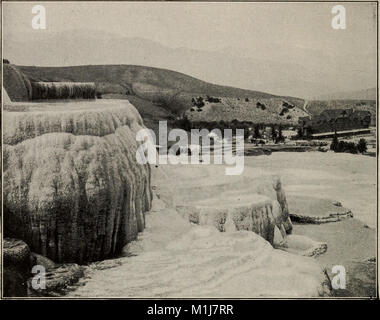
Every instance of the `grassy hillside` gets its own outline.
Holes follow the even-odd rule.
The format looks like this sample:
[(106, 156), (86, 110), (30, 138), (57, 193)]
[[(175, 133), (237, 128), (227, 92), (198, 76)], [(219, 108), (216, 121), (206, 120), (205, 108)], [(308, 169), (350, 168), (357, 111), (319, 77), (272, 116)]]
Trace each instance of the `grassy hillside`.
[[(283, 99), (298, 107), (303, 105), (303, 100), (290, 97), (280, 97), (262, 92), (235, 88), (226, 86), (214, 85), (184, 74), (168, 70), (142, 66), (126, 65), (90, 65), (86, 66), (64, 67), (34, 67), (20, 66), (20, 70), (32, 81), (63, 81), (86, 82), (95, 82), (99, 93), (110, 95), (115, 94), (128, 96), (128, 99), (135, 99), (140, 106), (136, 107), (144, 114), (144, 104), (152, 117), (156, 110), (152, 113), (154, 106), (158, 106), (157, 113), (166, 110), (167, 116), (181, 116), (193, 107), (192, 98), (211, 96), (223, 98), (223, 114), (228, 114), (233, 119), (243, 115), (248, 116), (250, 121), (256, 121), (256, 109), (244, 104), (241, 105), (239, 115), (233, 110), (227, 102), (227, 98), (236, 101), (243, 101), (247, 98), (251, 100), (256, 99), (277, 99), (280, 106)], [(264, 111), (267, 122), (278, 121), (277, 117), (273, 117), (272, 113)], [(207, 119), (213, 120), (214, 116), (218, 117), (219, 109), (215, 114), (208, 112)], [(241, 108), (249, 108), (249, 112), (241, 112)]]
[(197, 121), (225, 121), (229, 122), (234, 120), (243, 121), (251, 121), (255, 123), (264, 123), (269, 124), (273, 123), (280, 124), (288, 124), (293, 125), (298, 122), (298, 117), (307, 115), (301, 108), (302, 104), (298, 103), (293, 104), (289, 102), (289, 99), (279, 98), (266, 98), (262, 99), (258, 98), (236, 98), (226, 97), (216, 98), (220, 101), (213, 99), (204, 99), (204, 107), (194, 106), (185, 113), (190, 120)]

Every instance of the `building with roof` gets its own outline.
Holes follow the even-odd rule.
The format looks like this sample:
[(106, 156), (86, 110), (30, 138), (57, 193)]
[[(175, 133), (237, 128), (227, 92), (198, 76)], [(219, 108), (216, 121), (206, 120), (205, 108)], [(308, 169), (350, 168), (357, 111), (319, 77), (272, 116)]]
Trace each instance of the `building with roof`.
[(353, 134), (363, 132), (359, 129), (368, 129), (371, 121), (371, 115), (369, 111), (348, 109), (329, 109), (322, 112), (322, 113), (316, 116), (308, 117), (300, 117), (299, 120), (300, 132), (305, 137), (312, 137), (315, 135), (321, 136), (325, 133), (343, 132), (348, 133), (352, 131)]

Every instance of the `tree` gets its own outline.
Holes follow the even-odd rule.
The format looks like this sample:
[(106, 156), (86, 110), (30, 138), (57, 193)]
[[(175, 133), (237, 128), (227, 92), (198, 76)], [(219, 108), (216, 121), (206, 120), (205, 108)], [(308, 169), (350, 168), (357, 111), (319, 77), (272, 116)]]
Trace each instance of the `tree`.
[(303, 129), (300, 125), (300, 127), (298, 127), (297, 132), (297, 137), (300, 138), (303, 136)]
[(249, 128), (245, 126), (244, 129), (244, 139), (247, 140), (249, 138), (250, 132)]
[(346, 145), (346, 150), (350, 152), (350, 153), (357, 154), (358, 151), (357, 146), (354, 142), (348, 142)]
[(312, 139), (313, 130), (311, 126), (309, 126), (311, 125), (307, 126), (306, 131), (306, 138), (308, 139)]
[(192, 126), (191, 123), (191, 121), (186, 117), (188, 116), (184, 116), (183, 118), (178, 121), (178, 123), (179, 127), (186, 131), (190, 131)]
[(275, 141), (276, 141), (277, 137), (277, 133), (274, 125), (272, 125), (271, 128), (271, 132), (272, 140)]
[(357, 150), (362, 154), (367, 151), (367, 143), (365, 139), (361, 138), (358, 143), (357, 146)]
[(259, 125), (256, 125), (254, 128), (254, 138), (260, 138), (262, 137), (260, 132)]
[(330, 146), (330, 149), (334, 151), (337, 151), (338, 145), (339, 143), (338, 139), (337, 132), (335, 131), (332, 142)]
[(346, 148), (346, 143), (343, 141), (339, 141), (337, 145), (337, 147), (335, 151), (338, 152), (344, 152)]
[(282, 142), (286, 139), (285, 138), (283, 135), (282, 130), (282, 126), (280, 125), (279, 127), (277, 139), (277, 142)]

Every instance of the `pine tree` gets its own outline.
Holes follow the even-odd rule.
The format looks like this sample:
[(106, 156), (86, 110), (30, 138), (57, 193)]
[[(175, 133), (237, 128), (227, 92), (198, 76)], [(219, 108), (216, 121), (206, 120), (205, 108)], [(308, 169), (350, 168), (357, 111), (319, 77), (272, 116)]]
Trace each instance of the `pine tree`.
[(274, 125), (272, 125), (271, 128), (271, 132), (272, 140), (275, 141), (276, 141), (277, 137), (277, 133)]
[(303, 137), (303, 128), (301, 127), (300, 126), (297, 130), (297, 137), (299, 138)]
[(357, 145), (357, 149), (360, 153), (364, 154), (363, 153), (367, 151), (367, 143), (365, 139), (361, 138), (358, 143)]
[(280, 142), (282, 142), (286, 139), (285, 138), (283, 135), (282, 130), (282, 126), (280, 125), (279, 127), (277, 140)]
[(336, 152), (338, 151), (338, 149), (337, 151), (339, 143), (337, 133), (335, 130), (334, 136), (332, 142), (330, 146), (330, 149)]
[(257, 124), (254, 128), (254, 138), (261, 138), (261, 134), (259, 128), (259, 127)]

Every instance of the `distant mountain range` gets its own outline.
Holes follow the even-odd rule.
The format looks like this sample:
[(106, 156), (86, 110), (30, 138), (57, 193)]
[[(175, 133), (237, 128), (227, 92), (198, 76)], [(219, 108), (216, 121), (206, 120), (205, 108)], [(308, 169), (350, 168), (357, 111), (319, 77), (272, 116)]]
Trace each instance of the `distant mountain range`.
[(184, 48), (172, 48), (150, 40), (139, 38), (130, 38), (101, 31), (73, 30), (72, 32), (55, 34), (39, 32), (21, 36), (4, 37), (3, 56), (18, 65), (53, 66), (94, 65), (117, 64), (142, 65), (175, 70), (212, 83), (259, 91), (269, 92), (276, 95), (300, 97), (309, 99), (318, 96), (331, 94), (332, 92), (345, 91), (349, 88), (368, 88), (373, 87), (376, 80), (373, 69), (368, 68), (368, 60), (376, 62), (376, 58), (363, 53), (359, 58), (347, 52), (345, 56), (345, 63), (349, 62), (349, 68), (341, 63), (339, 57), (329, 55), (321, 48), (318, 52), (300, 46), (285, 50), (281, 45), (273, 43), (264, 47), (254, 47), (250, 49), (227, 47), (213, 51), (207, 51)]
[(347, 92), (342, 92), (334, 93), (317, 97), (312, 100), (376, 100), (376, 96), (377, 92), (376, 88), (369, 88), (371, 89), (366, 89), (362, 90)]

